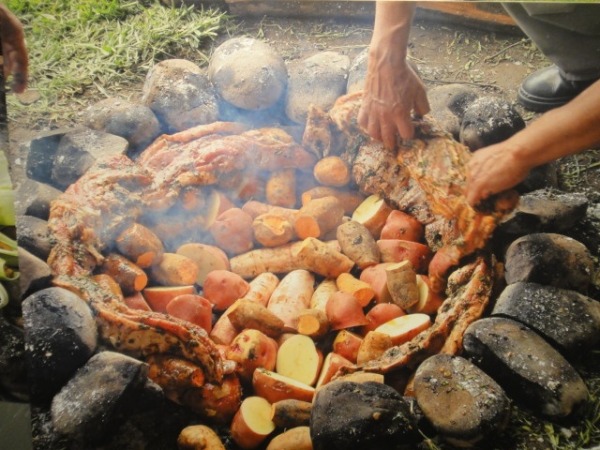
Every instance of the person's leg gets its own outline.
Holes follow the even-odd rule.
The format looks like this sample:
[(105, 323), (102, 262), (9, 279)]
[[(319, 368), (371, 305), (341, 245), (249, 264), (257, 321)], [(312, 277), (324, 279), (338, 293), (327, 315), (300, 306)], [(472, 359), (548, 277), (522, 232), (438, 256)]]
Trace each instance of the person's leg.
[(527, 4), (523, 5), (511, 3), (503, 5), (524, 32), (555, 65), (537, 72), (526, 79), (519, 91), (519, 101), (530, 110), (544, 111), (565, 104), (600, 77), (600, 5), (593, 5)]

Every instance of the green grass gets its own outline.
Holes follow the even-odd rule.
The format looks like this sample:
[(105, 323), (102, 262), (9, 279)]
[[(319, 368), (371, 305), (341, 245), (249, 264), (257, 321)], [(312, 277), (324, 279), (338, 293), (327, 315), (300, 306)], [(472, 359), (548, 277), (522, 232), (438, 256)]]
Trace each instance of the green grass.
[(135, 83), (140, 83), (154, 63), (163, 59), (183, 56), (202, 66), (208, 60), (203, 47), (215, 38), (228, 19), (223, 12), (211, 9), (177, 8), (164, 7), (156, 0), (137, 1), (127, 0), (8, 0), (7, 5), (20, 19), (24, 25), (30, 60), (30, 87), (39, 93), (40, 99), (32, 105), (23, 105), (12, 95), (9, 99), (10, 120), (17, 125), (30, 125), (49, 126), (74, 120), (76, 111), (93, 99), (101, 99)]

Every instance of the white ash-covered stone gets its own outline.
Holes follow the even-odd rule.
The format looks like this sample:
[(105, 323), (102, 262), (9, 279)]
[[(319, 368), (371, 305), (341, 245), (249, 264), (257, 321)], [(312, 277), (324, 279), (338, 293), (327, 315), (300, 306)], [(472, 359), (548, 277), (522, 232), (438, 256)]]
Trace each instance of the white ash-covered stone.
[(378, 450), (389, 447), (391, 443), (398, 446), (392, 448), (414, 448), (421, 438), (417, 428), (416, 419), (411, 413), (410, 404), (394, 388), (382, 383), (371, 382), (359, 383), (344, 381), (337, 381), (327, 384), (318, 390), (311, 409), (310, 432), (314, 450), (344, 450), (355, 448), (366, 450)]
[(419, 406), (436, 431), (452, 444), (462, 447), (472, 445), (496, 433), (501, 432), (506, 425), (510, 414), (510, 401), (501, 387), (488, 375), (469, 361), (459, 356), (439, 354), (429, 358), (420, 365), (414, 376), (414, 393)]
[(364, 88), (368, 65), (368, 56), (369, 48), (367, 47), (356, 56), (352, 61), (348, 71), (348, 78), (346, 90), (349, 94), (363, 90)]
[(86, 129), (66, 133), (61, 139), (57, 150), (55, 156), (51, 174), (52, 185), (65, 189), (70, 185), (77, 181), (98, 159), (117, 155), (126, 154), (129, 147), (128, 143), (124, 138), (111, 134), (86, 128)]
[(558, 191), (554, 189), (541, 189), (521, 195), (518, 205), (513, 211), (498, 227), (498, 231), (507, 235), (518, 236), (538, 232), (564, 232), (569, 230), (585, 217), (588, 205), (588, 200), (586, 196), (580, 193), (569, 193)]
[(131, 407), (128, 403), (135, 399), (134, 395), (143, 389), (147, 379), (148, 366), (143, 362), (116, 352), (104, 351), (93, 356), (75, 374), (61, 390), (52, 398), (51, 409), (52, 424), (56, 432), (80, 442), (101, 441), (109, 438), (111, 429), (121, 417), (119, 411)]
[(44, 220), (48, 220), (50, 208), (50, 203), (59, 196), (62, 192), (49, 184), (40, 182), (29, 178), (24, 178), (15, 192), (15, 213), (18, 215), (24, 215), (33, 216)]
[(451, 134), (457, 140), (459, 139), (461, 120), (467, 105), (474, 101), (479, 95), (475, 89), (468, 87), (463, 84), (448, 84), (433, 87), (427, 91), (427, 95), (429, 103), (431, 109), (429, 113), (444, 130)]
[(17, 239), (18, 245), (44, 261), (46, 261), (52, 247), (51, 239), (50, 239), (47, 221), (33, 216), (24, 215), (26, 216), (17, 216), (16, 224), (17, 232)]
[(23, 314), (28, 365), (32, 397), (39, 401), (49, 400), (91, 356), (96, 349), (98, 340), (96, 323), (87, 304), (75, 294), (63, 288), (51, 287), (36, 292), (25, 299), (23, 303)]
[(216, 48), (211, 58), (208, 69), (208, 75), (218, 94), (227, 102), (236, 107), (248, 110), (262, 110), (273, 106), (282, 98), (287, 86), (287, 70), (282, 57), (266, 42), (247, 36), (242, 36), (229, 39)]
[(28, 251), (24, 248), (20, 247), (18, 249), (19, 267), (20, 274), (18, 279), (20, 292), (23, 298), (39, 290), (49, 287), (51, 282), (52, 274), (50, 268), (46, 262)]
[(588, 249), (580, 242), (565, 235), (554, 233), (533, 233), (522, 237), (512, 242), (505, 253), (505, 278), (508, 285), (520, 281), (531, 282), (573, 290), (586, 293), (593, 280), (594, 272), (594, 262)]
[(134, 103), (124, 99), (111, 97), (100, 101), (87, 108), (82, 117), (82, 124), (92, 129), (112, 134), (126, 139), (130, 146), (130, 153), (139, 151), (145, 148), (161, 134), (161, 126), (155, 114), (148, 106)]
[(149, 107), (154, 113), (167, 133), (172, 133), (188, 129), (198, 125), (212, 123), (218, 119), (218, 103), (215, 91), (204, 71), (191, 61), (180, 59), (170, 59), (159, 62), (151, 68), (147, 75), (143, 86), (141, 103)]
[(510, 319), (498, 317), (479, 319), (469, 326), (463, 337), (465, 355), (492, 377), (506, 392), (512, 400), (533, 411), (554, 419), (564, 418), (577, 413), (589, 400), (589, 392), (580, 375), (565, 358), (536, 332), (524, 325)]
[(318, 106), (327, 112), (334, 103), (346, 90), (350, 60), (348, 56), (332, 51), (324, 51), (302, 60), (291, 63), (288, 67), (289, 80), (286, 101), (286, 113), (289, 119), (297, 123), (305, 123), (310, 105)]
[(574, 291), (532, 283), (518, 282), (508, 286), (502, 291), (493, 308), (492, 315), (512, 318), (530, 327), (539, 333), (556, 346), (567, 359), (580, 358), (600, 341), (600, 302)]

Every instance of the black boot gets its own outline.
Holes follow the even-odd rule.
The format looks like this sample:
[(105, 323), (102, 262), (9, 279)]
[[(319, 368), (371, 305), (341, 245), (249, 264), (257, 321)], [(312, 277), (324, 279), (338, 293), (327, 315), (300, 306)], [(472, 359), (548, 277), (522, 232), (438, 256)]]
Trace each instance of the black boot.
[(566, 80), (560, 73), (558, 67), (553, 65), (547, 68), (537, 71), (525, 79), (518, 92), (518, 100), (525, 108), (533, 111), (542, 112), (564, 105), (596, 81), (596, 79), (577, 81)]

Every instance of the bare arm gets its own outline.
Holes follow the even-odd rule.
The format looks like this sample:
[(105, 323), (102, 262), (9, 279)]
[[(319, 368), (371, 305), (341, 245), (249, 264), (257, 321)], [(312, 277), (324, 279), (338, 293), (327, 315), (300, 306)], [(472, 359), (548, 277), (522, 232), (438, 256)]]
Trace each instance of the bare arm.
[(526, 128), (505, 141), (476, 151), (468, 164), (467, 201), (474, 206), (481, 200), (491, 195), (513, 187), (525, 179), (531, 169), (559, 158), (579, 152), (600, 143), (600, 81), (597, 81), (569, 103), (546, 113)]
[(416, 3), (412, 2), (386, 1), (377, 1), (374, 28), (369, 51), (368, 67), (363, 102), (358, 119), (360, 126), (364, 128), (371, 137), (382, 141), (388, 148), (395, 147), (397, 134), (406, 139), (412, 138), (414, 131), (410, 113), (414, 110), (417, 115), (423, 115), (430, 111), (424, 86), (406, 61), (408, 40)]
[(24, 91), (27, 85), (28, 71), (28, 56), (25, 44), (25, 38), (22, 24), (15, 15), (2, 4), (0, 4), (0, 38), (2, 45), (2, 55), (4, 59), (4, 74), (6, 78), (12, 73), (13, 79), (12, 87), (13, 91), (19, 93)]

